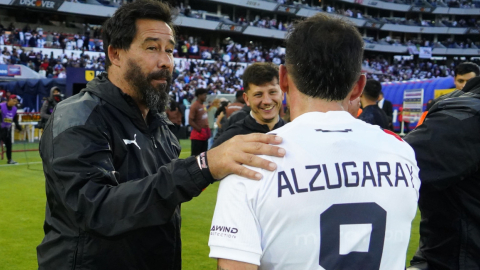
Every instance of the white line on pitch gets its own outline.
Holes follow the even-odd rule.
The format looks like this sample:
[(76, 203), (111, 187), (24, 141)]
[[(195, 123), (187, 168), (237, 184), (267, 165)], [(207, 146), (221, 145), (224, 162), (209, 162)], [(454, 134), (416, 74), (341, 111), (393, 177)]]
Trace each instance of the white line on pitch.
[(0, 165), (0, 167), (15, 166), (25, 165), (32, 164), (40, 164), (43, 162), (30, 162), (28, 163), (24, 163), (10, 164), (6, 164)]

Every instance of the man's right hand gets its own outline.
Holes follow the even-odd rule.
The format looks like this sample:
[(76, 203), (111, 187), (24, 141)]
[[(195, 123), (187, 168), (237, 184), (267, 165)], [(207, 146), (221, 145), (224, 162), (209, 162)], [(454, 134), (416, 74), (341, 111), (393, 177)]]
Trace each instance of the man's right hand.
[(270, 144), (281, 144), (282, 138), (275, 135), (271, 135), (256, 133), (245, 135), (238, 135), (207, 152), (208, 166), (213, 177), (218, 180), (223, 178), (230, 174), (234, 174), (255, 180), (260, 180), (263, 176), (259, 173), (249, 169), (241, 165), (243, 164), (271, 171), (276, 169), (276, 164), (267, 160), (261, 158), (256, 155), (264, 155), (282, 157), (285, 155), (285, 149)]

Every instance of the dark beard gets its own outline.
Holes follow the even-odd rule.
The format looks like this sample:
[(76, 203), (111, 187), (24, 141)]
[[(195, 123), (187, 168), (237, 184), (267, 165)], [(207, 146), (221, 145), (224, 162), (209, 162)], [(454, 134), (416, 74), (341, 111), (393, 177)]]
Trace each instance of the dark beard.
[[(169, 100), (168, 92), (170, 89), (172, 79), (172, 75), (168, 69), (164, 69), (150, 73), (146, 76), (142, 73), (141, 68), (132, 60), (128, 61), (129, 68), (125, 74), (125, 78), (135, 92), (135, 98), (139, 100), (150, 109), (159, 111), (160, 112), (164, 112)], [(167, 83), (153, 86), (151, 82), (158, 79), (165, 79)]]

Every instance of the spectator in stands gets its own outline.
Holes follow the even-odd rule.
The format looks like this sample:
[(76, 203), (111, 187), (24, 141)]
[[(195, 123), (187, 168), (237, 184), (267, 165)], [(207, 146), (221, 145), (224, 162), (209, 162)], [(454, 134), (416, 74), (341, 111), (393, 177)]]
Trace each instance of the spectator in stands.
[(377, 104), (382, 88), (380, 82), (373, 80), (367, 80), (364, 90), (360, 98), (363, 110), (361, 115), (357, 118), (365, 122), (373, 125), (377, 125), (383, 129), (389, 129), (389, 120), (386, 114)]
[(421, 214), (419, 247), (411, 262), (409, 270), (428, 269), (480, 269), (480, 263), (476, 254), (480, 254), (480, 234), (479, 195), (480, 191), (478, 183), (479, 175), (478, 165), (480, 161), (480, 125), (480, 111), (480, 77), (475, 77), (467, 82), (463, 90), (463, 95), (438, 101), (429, 111), (423, 124), (404, 138), (414, 148), (420, 172), (419, 176), (422, 182), (418, 204)]
[(7, 164), (17, 164), (17, 162), (12, 159), (12, 139), (11, 135), (12, 123), (15, 123), (15, 127), (18, 131), (22, 131), (22, 128), (18, 121), (17, 107), (18, 101), (17, 96), (12, 94), (7, 96), (7, 101), (0, 104), (0, 143), (2, 140), (6, 147), (7, 160)]
[[(377, 103), (379, 107), (380, 108), (384, 111), (388, 118), (389, 122), (389, 127), (388, 129), (393, 131), (393, 108), (392, 103), (384, 98), (384, 96), (383, 92), (380, 92), (379, 98)], [(381, 88), (381, 83), (380, 86)]]
[(192, 104), (190, 108), (189, 119), (189, 123), (192, 128), (190, 139), (191, 139), (191, 155), (196, 156), (208, 149), (208, 140), (211, 136), (211, 134), (208, 123), (208, 115), (204, 103), (206, 101), (207, 93), (207, 89), (199, 88), (195, 92), (196, 101)]
[[(184, 160), (177, 159), (181, 147), (169, 130), (162, 113), (165, 109), (174, 63), (173, 59), (174, 37), (171, 10), (162, 1), (139, 0), (121, 6), (105, 23), (104, 34), (108, 72), (94, 78), (83, 91), (59, 104), (52, 115), (53, 122), (45, 131), (40, 145), (47, 190), (47, 204), (44, 240), (37, 249), (39, 270), (76, 268), (125, 270), (130, 269), (181, 269), (180, 203), (190, 200), (216, 179), (220, 179), (234, 172), (251, 178), (260, 179), (261, 175), (242, 167), (238, 162), (244, 162), (267, 169), (272, 163), (255, 156), (251, 163), (248, 159), (253, 154), (274, 154), (283, 157), (283, 151), (269, 143), (275, 143), (275, 136), (259, 134), (238, 137), (197, 157), (191, 157)], [(251, 151), (259, 142), (263, 142), (260, 151)]]
[[(279, 113), (282, 107), (283, 94), (279, 85), (278, 68), (274, 65), (270, 63), (255, 63), (247, 67), (243, 75), (244, 92), (243, 96), (247, 106), (251, 108), (251, 114), (242, 116), (243, 118), (229, 125), (215, 141), (212, 147), (216, 147), (224, 142), (237, 135), (255, 133), (266, 133), (271, 131), (284, 125), (286, 123), (279, 117)], [(230, 118), (234, 117), (235, 113), (233, 113)]]

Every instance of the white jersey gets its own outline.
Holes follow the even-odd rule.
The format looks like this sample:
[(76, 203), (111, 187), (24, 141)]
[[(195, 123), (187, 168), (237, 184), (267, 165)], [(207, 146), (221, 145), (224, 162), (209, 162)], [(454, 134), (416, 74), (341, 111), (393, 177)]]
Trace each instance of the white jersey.
[(263, 174), (263, 179), (259, 181), (250, 180), (234, 175), (229, 176), (220, 183), (215, 211), (210, 232), (210, 257), (234, 260), (260, 265), (260, 269), (324, 269), (328, 270), (351, 269), (372, 269), (399, 270), (404, 268), (412, 221), (416, 213), (420, 182), (414, 152), (410, 146), (394, 134), (389, 134), (377, 127), (356, 119), (346, 112), (333, 111), (328, 113), (312, 112), (301, 115), (292, 122), (272, 132), (284, 138), (281, 145), (286, 151), (285, 158), (263, 157), (277, 163), (277, 170), (273, 172), (255, 169)]

